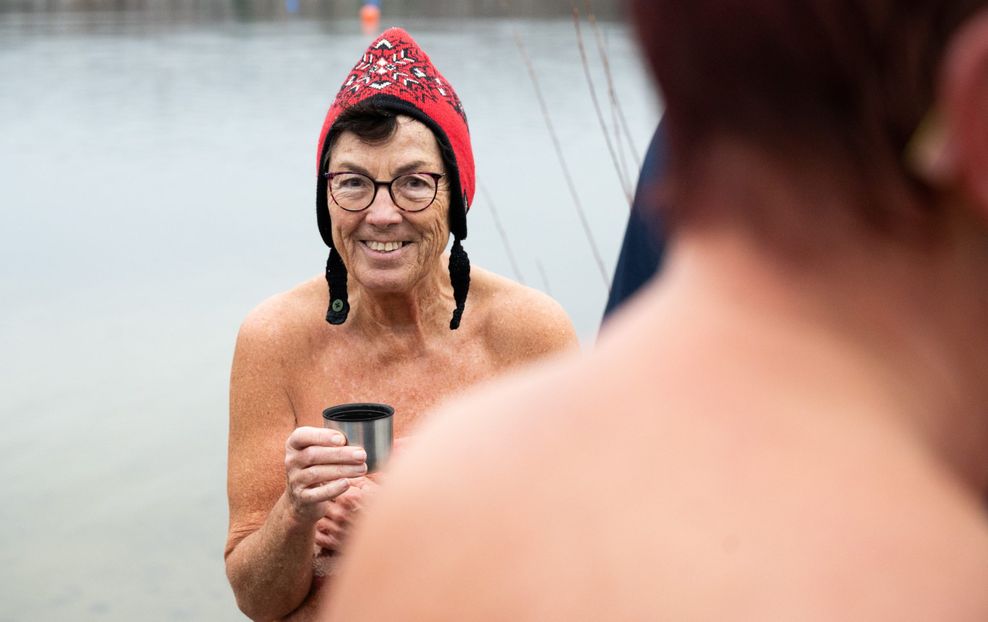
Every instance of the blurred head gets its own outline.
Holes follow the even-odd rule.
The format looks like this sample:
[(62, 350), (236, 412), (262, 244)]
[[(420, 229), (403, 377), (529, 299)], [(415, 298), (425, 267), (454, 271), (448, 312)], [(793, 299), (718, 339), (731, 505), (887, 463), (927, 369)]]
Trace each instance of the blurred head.
[[(633, 10), (642, 44), (661, 88), (670, 143), (671, 181), (667, 203), (675, 205), (669, 215), (674, 227), (692, 226), (718, 219), (748, 220), (749, 228), (768, 238), (786, 236), (792, 232), (755, 221), (764, 215), (730, 214), (731, 206), (691, 201), (693, 194), (721, 172), (709, 155), (726, 143), (758, 155), (796, 183), (817, 178), (848, 196), (846, 218), (874, 232), (912, 235), (929, 229), (930, 218), (937, 218), (939, 188), (909, 161), (910, 144), (924, 120), (947, 117), (946, 125), (966, 125), (966, 133), (982, 132), (982, 143), (988, 144), (985, 119), (988, 115), (988, 76), (982, 64), (980, 94), (976, 85), (951, 86), (941, 80), (957, 62), (954, 45), (977, 12), (988, 5), (987, 0), (806, 0), (633, 0)], [(969, 89), (968, 98), (981, 99), (982, 120), (944, 100), (950, 88)], [(827, 225), (829, 214), (807, 213), (794, 216), (814, 229)], [(969, 61), (961, 81), (977, 81), (977, 61)], [(977, 36), (964, 45), (978, 47)], [(794, 210), (809, 208), (809, 203), (790, 207)]]

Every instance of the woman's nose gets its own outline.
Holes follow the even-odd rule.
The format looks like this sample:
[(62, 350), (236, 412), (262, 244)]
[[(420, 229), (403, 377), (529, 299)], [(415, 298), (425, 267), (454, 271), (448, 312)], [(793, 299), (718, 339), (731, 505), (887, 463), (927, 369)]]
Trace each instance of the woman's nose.
[(367, 209), (366, 221), (370, 224), (378, 226), (385, 226), (400, 223), (402, 219), (401, 211), (393, 201), (386, 187), (381, 187), (376, 196), (371, 204)]

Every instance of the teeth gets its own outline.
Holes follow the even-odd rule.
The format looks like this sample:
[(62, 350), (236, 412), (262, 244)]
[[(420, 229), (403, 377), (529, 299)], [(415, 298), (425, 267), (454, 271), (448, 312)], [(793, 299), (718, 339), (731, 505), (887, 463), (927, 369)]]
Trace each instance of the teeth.
[(382, 252), (390, 252), (401, 248), (402, 244), (401, 242), (389, 242), (367, 241), (366, 243), (368, 247), (375, 251)]

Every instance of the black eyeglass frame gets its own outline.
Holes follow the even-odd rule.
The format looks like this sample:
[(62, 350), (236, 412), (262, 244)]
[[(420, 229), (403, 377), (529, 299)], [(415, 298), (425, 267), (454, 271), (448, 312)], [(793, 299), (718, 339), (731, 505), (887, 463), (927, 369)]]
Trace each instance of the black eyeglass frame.
[[(323, 177), (327, 183), (327, 189), (334, 203), (345, 211), (353, 213), (361, 212), (369, 208), (376, 199), (378, 191), (381, 186), (386, 186), (390, 197), (394, 205), (403, 212), (417, 213), (429, 208), (434, 203), (439, 191), (439, 180), (447, 176), (444, 174), (420, 171), (405, 173), (389, 181), (376, 180), (367, 175), (350, 171), (323, 172)], [(358, 175), (371, 181), (374, 187), (374, 191), (367, 205), (359, 209), (349, 209), (343, 206), (338, 202), (333, 194), (331, 180), (338, 175)], [(431, 177), (435, 183), (434, 194), (431, 200), (421, 208), (413, 210), (402, 207), (396, 199), (393, 189), (393, 185), (397, 180), (414, 175), (423, 175)]]

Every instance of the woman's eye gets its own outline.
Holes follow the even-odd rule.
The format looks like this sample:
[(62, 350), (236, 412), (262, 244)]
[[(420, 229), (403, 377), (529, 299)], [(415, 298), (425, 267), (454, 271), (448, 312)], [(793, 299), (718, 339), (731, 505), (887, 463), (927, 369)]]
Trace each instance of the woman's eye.
[(410, 175), (401, 178), (398, 182), (402, 189), (408, 191), (422, 191), (431, 190), (434, 186), (433, 178), (417, 175)]

